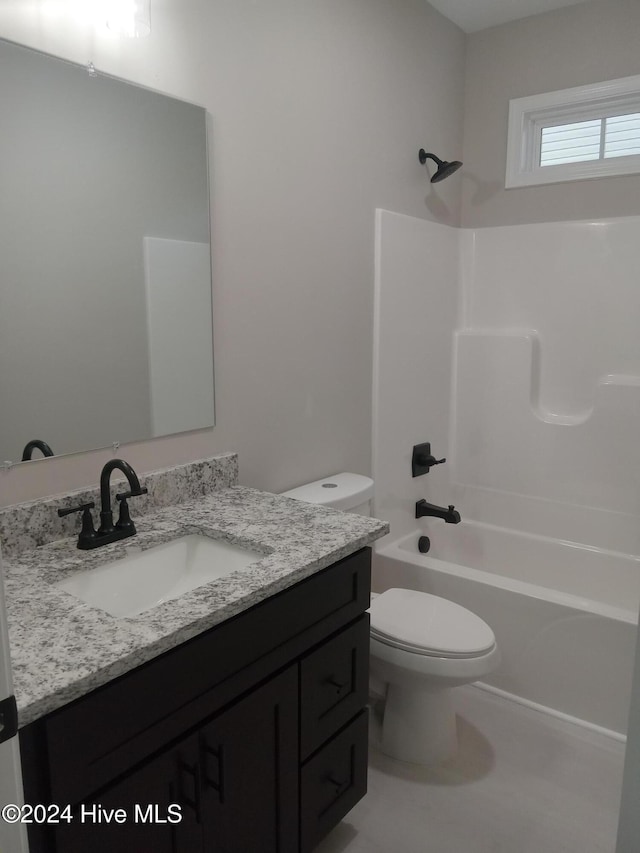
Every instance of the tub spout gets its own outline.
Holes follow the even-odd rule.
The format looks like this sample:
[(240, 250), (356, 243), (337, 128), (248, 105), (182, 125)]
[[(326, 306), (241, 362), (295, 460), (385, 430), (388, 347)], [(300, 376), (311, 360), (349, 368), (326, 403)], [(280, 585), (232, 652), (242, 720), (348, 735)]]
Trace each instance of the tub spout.
[(448, 508), (440, 507), (432, 504), (421, 498), (416, 504), (415, 517), (418, 518), (426, 516), (441, 518), (447, 523), (458, 524), (461, 520), (460, 513), (450, 504)]

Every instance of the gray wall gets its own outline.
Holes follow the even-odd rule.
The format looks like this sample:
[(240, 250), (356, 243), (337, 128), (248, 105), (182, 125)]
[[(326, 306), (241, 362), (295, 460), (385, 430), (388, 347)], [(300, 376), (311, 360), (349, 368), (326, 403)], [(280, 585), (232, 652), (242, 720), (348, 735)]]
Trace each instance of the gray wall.
[(463, 199), (462, 225), (470, 227), (628, 215), (640, 213), (640, 176), (605, 178), (508, 190), (504, 189), (509, 99), (640, 74), (640, 3), (636, 0), (600, 0), (563, 9), (476, 33), (468, 37), (465, 112)]
[[(124, 40), (85, 24), (73, 22), (45, 3), (4, 4), (0, 12), (0, 36), (84, 63), (206, 106), (211, 116), (211, 158), (216, 404), (216, 429), (123, 447), (119, 452), (141, 471), (231, 449), (240, 452), (241, 482), (276, 491), (340, 470), (370, 471), (374, 211), (376, 206), (458, 224), (460, 183), (452, 180), (431, 188), (416, 155), (422, 145), (449, 159), (462, 155), (465, 35), (422, 0), (237, 0), (153, 0), (151, 37), (141, 40)], [(108, 455), (105, 451), (52, 461), (36, 462), (0, 474), (0, 505), (93, 482)]]

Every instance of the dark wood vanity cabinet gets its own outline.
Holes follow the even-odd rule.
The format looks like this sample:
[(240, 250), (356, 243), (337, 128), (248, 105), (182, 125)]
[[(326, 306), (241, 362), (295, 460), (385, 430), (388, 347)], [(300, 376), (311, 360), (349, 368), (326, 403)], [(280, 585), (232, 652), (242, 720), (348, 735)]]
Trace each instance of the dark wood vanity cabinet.
[(107, 853), (118, 849), (142, 853), (308, 853), (366, 792), (369, 620), (370, 550), (364, 549), (24, 728), (20, 737), (26, 802), (72, 804), (72, 822), (30, 828), (30, 853)]
[(127, 820), (121, 824), (101, 824), (89, 827), (77, 821), (56, 830), (56, 849), (68, 853), (111, 853), (119, 847), (125, 851), (164, 853), (191, 853), (197, 851), (225, 852), (238, 850), (292, 853), (298, 849), (296, 828), (298, 820), (297, 726), (298, 722), (297, 674), (295, 664), (190, 734), (100, 793), (84, 802), (84, 811), (90, 821), (95, 808), (103, 816), (124, 808)]

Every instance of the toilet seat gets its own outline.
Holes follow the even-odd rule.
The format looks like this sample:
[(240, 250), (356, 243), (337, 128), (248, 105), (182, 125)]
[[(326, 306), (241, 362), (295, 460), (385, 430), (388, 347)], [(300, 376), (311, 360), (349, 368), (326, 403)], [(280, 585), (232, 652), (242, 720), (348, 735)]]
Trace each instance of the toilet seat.
[(497, 646), (492, 630), (480, 617), (454, 602), (427, 593), (395, 588), (376, 596), (371, 605), (371, 637), (387, 646), (429, 657), (450, 658), (473, 658), (485, 655)]

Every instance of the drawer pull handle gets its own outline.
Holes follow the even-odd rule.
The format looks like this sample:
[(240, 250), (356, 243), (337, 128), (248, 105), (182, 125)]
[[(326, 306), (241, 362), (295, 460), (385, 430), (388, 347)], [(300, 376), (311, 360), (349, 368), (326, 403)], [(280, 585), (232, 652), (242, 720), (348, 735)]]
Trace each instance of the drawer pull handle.
[[(197, 823), (201, 823), (201, 793), (200, 778), (197, 765), (190, 765), (180, 759), (179, 763), (180, 779), (179, 791), (181, 792), (179, 798), (183, 803), (194, 811)], [(193, 800), (185, 795), (183, 787), (183, 780), (185, 774), (193, 778), (194, 793), (195, 799)]]
[[(221, 744), (217, 749), (209, 745), (203, 737), (202, 742), (202, 748), (205, 754), (203, 763), (204, 767), (204, 780), (207, 785), (218, 793), (220, 805), (224, 803), (224, 750)], [(218, 782), (214, 781), (210, 776), (208, 772), (208, 756), (214, 757), (218, 763)]]
[(325, 683), (326, 683), (334, 687), (337, 695), (340, 695), (344, 690), (350, 686), (350, 681), (338, 681), (335, 677), (331, 676), (325, 679)]
[(335, 789), (335, 793), (336, 797), (340, 796), (349, 788), (350, 782), (349, 780), (345, 781), (340, 781), (336, 779), (331, 775), (326, 777), (326, 781), (333, 785)]

